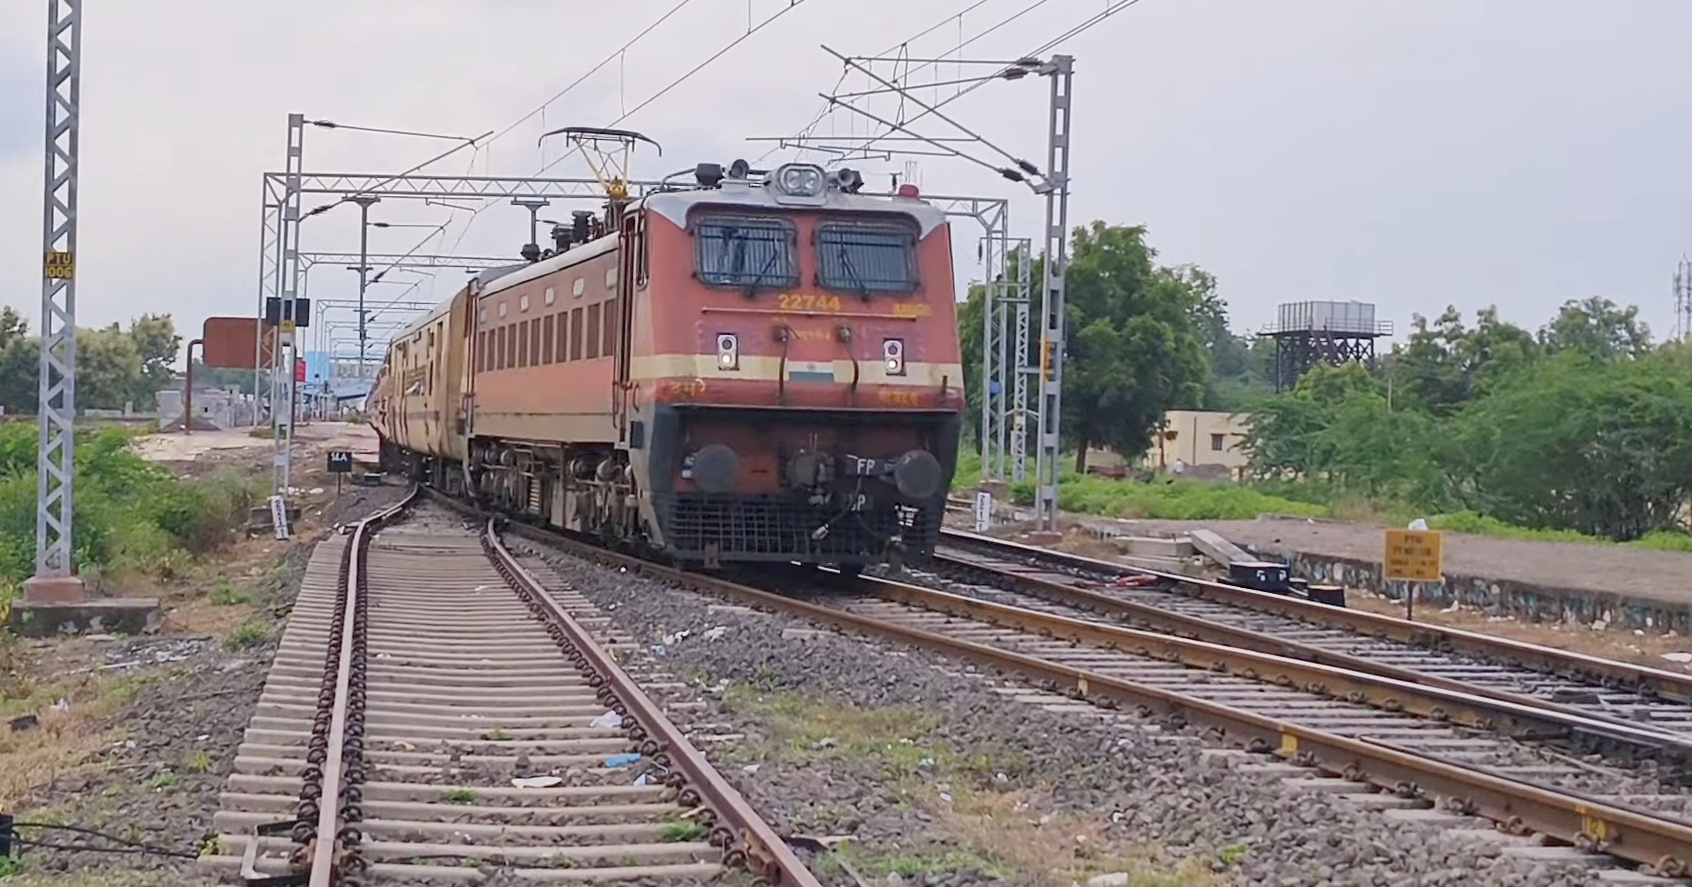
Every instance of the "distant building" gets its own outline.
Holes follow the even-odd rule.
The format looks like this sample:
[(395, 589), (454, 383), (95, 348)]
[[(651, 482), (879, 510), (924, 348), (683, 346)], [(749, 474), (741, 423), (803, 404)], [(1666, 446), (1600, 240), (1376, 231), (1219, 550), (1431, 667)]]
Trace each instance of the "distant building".
[(1176, 410), (1166, 413), (1162, 427), (1155, 435), (1155, 443), (1137, 462), (1140, 468), (1198, 477), (1242, 477), (1249, 460), (1242, 446), (1249, 429), (1248, 416), (1242, 413)]

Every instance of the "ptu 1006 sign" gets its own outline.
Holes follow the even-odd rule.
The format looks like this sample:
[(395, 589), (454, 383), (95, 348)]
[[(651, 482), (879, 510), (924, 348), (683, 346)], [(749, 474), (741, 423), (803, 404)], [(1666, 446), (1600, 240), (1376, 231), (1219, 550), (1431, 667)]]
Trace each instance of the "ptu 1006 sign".
[(1442, 534), (1437, 531), (1397, 529), (1387, 529), (1385, 541), (1385, 555), (1383, 561), (1383, 579), (1390, 581), (1414, 581), (1437, 582), (1442, 580)]

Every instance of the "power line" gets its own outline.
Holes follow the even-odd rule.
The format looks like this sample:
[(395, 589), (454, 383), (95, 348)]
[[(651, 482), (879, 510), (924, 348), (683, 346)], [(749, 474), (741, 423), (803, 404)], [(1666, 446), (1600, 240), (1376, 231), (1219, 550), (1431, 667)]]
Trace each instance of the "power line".
[(621, 57), (630, 48), (689, 4), (693, 0), (680, 0), (675, 5), (648, 25), (620, 47), (609, 54), (597, 64), (543, 103), (495, 135), (487, 141), (491, 142), (506, 135), (537, 115), (544, 114), (546, 108), (570, 92), (593, 75)]
[[(955, 20), (960, 20), (965, 15), (986, 4), (992, 0), (977, 0), (953, 15), (949, 15), (932, 25), (878, 53), (883, 56), (901, 49)], [(823, 106), (808, 124), (795, 134), (794, 139), (803, 139), (809, 137), (820, 123), (833, 109), (832, 103), (825, 102)], [(754, 164), (760, 163), (784, 146), (780, 141), (776, 145), (754, 160)], [(834, 87), (829, 90), (830, 94), (837, 92), (846, 79), (847, 72), (843, 65), (842, 74)]]
[[(1116, 0), (1103, 10), (1026, 54), (1028, 58), (1038, 57), (1055, 47), (1095, 26), (1118, 12), (1137, 4), (1142, 0)], [(954, 95), (936, 103), (930, 111), (925, 111), (904, 122), (906, 127), (943, 107), (971, 93), (993, 79), (997, 79), (1012, 70), (1012, 66), (1007, 66), (992, 78), (988, 78), (966, 88)], [(865, 150), (886, 136), (897, 130), (890, 128), (888, 132), (871, 138), (856, 146), (857, 150)]]
[[(756, 24), (705, 60), (632, 109), (621, 114), (610, 126), (620, 123), (680, 85), (710, 64), (783, 15), (806, 2), (808, 0), (790, 0), (789, 5)], [(601, 63), (517, 123), (496, 135), (490, 142), (509, 132), (524, 121), (544, 112), (545, 107), (615, 59), (635, 42), (677, 12), (692, 0), (681, 0), (676, 5), (618, 50), (605, 58)], [(481, 213), (493, 203), (485, 202), (473, 211), (455, 240), (452, 252), (456, 251)], [(544, 164), (534, 175), (542, 175), (572, 154), (568, 152), (551, 162)]]
[(715, 53), (641, 103), (612, 122), (609, 126), (615, 126), (654, 102), (680, 85), (749, 38), (791, 11), (803, 5), (808, 0), (789, 0), (789, 5), (772, 14), (720, 49)]
[[(1014, 181), (1022, 181), (1024, 175), (1039, 175), (1038, 168), (1028, 161), (1013, 155), (952, 118), (940, 112), (936, 106), (932, 106), (909, 94), (909, 89), (895, 84), (875, 73), (863, 64), (839, 54), (825, 46), (824, 49), (837, 57), (844, 63), (858, 69), (884, 86), (899, 91), (902, 99), (906, 99), (938, 117), (958, 130), (974, 141), (1001, 155), (1015, 165), (1016, 169), (996, 169), (1005, 177)], [(963, 157), (962, 152), (956, 152), (933, 140), (926, 140), (930, 144)], [(902, 124), (885, 124), (899, 130), (909, 132)], [(1006, 70), (1027, 72), (1027, 66), (1017, 66)], [(865, 113), (847, 103), (846, 107), (860, 113)], [(975, 159), (973, 161), (994, 168), (990, 165)]]

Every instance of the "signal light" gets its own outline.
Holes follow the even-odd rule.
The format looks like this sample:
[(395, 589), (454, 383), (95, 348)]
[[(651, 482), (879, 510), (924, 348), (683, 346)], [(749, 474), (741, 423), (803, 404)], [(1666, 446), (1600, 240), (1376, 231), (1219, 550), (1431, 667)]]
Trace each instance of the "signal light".
[(897, 196), (901, 198), (914, 199), (918, 198), (920, 194), (918, 187), (912, 184), (906, 183), (900, 185), (897, 190)]
[(905, 372), (905, 354), (903, 341), (898, 339), (888, 339), (884, 341), (883, 352), (886, 374), (890, 376), (903, 376)]
[(717, 348), (718, 352), (717, 365), (720, 370), (739, 370), (739, 362), (738, 339), (735, 334), (727, 333), (717, 335)]

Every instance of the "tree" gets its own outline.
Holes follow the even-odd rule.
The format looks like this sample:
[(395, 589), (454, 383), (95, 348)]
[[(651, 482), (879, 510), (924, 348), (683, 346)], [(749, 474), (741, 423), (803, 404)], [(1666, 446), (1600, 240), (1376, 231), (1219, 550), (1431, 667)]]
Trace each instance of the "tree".
[(134, 342), (141, 359), (141, 372), (128, 397), (137, 409), (145, 410), (151, 407), (157, 392), (171, 386), (174, 376), (172, 369), (180, 348), (181, 337), (176, 333), (171, 315), (144, 314), (130, 322), (128, 335)]
[(1423, 315), (1413, 315), (1413, 330), (1407, 346), (1394, 358), (1394, 385), (1412, 405), (1442, 415), (1450, 414), (1495, 383), (1498, 378), (1535, 358), (1540, 350), (1533, 336), (1524, 329), (1499, 319), (1495, 305), (1476, 312), (1475, 328), (1465, 328), (1460, 312), (1449, 306), (1431, 325)]
[(1637, 305), (1622, 309), (1608, 299), (1596, 296), (1583, 300), (1570, 300), (1562, 306), (1556, 318), (1540, 330), (1539, 341), (1548, 353), (1571, 351), (1602, 361), (1641, 357), (1651, 350), (1649, 326), (1638, 320)]
[[(1210, 374), (1204, 338), (1207, 333), (1219, 341), (1226, 328), (1226, 303), (1216, 296), (1214, 278), (1196, 266), (1158, 267), (1142, 227), (1112, 226), (1098, 220), (1089, 227), (1075, 230), (1068, 278), (1063, 423), (1064, 445), (1076, 449), (1078, 469), (1084, 470), (1086, 448), (1095, 445), (1112, 447), (1130, 458), (1147, 450), (1166, 410), (1201, 405)], [(973, 286), (958, 316), (969, 412), (965, 425), (975, 426), (979, 415), (984, 291)], [(1030, 365), (1041, 365), (1039, 329), (1043, 312), (1043, 259), (1035, 258), (1031, 267), (1030, 349), (1024, 360)], [(1015, 275), (1014, 259), (1007, 275)], [(1029, 422), (1029, 435), (1038, 430)]]
[(1167, 268), (1154, 266), (1155, 251), (1146, 243), (1144, 227), (1112, 226), (1096, 220), (1089, 228), (1076, 230), (1068, 276), (1067, 351), (1063, 398), (1063, 427), (1077, 450), (1076, 470), (1085, 471), (1086, 449), (1095, 444), (1107, 446), (1130, 458), (1148, 449), (1165, 413), (1170, 409), (1199, 406), (1211, 371), (1200, 336), (1200, 316), (1207, 296), (1214, 296), (1214, 279), (1195, 267)]
[(143, 359), (135, 340), (115, 324), (99, 329), (78, 328), (77, 333), (77, 403), (79, 408), (121, 409), (127, 402), (131, 403), (143, 375)]
[(9, 415), (32, 414), (36, 411), (39, 397), (39, 340), (29, 337), (27, 323), (16, 310), (8, 306), (0, 309), (0, 410)]
[(1445, 505), (1457, 501), (1458, 489), (1447, 465), (1449, 445), (1442, 440), (1436, 420), (1421, 411), (1389, 410), (1382, 382), (1359, 363), (1336, 366), (1319, 365), (1303, 376), (1294, 389), (1265, 400), (1252, 413), (1251, 428), (1243, 447), (1251, 455), (1254, 473), (1267, 478), (1299, 477), (1325, 482), (1346, 493)]
[(1684, 529), (1680, 513), (1692, 491), (1692, 363), (1680, 349), (1666, 349), (1639, 359), (1596, 364), (1585, 350), (1572, 347), (1506, 380), (1493, 394), (1471, 406), (1454, 429), (1461, 451), (1471, 458), (1477, 510), (1516, 523), (1573, 530), (1627, 541), (1656, 529)]

